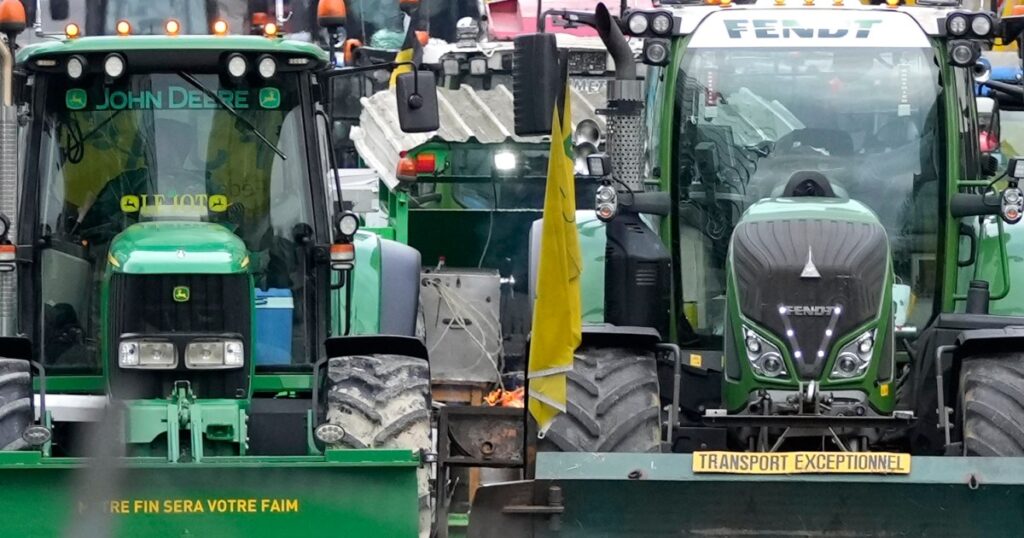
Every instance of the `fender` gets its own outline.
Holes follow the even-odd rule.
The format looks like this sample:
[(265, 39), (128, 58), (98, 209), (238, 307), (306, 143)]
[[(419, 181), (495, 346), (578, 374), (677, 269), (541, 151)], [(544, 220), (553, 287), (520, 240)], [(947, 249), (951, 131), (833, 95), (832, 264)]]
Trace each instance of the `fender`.
[(359, 336), (331, 337), (325, 340), (326, 357), (333, 357), (374, 354), (390, 354), (406, 356), (429, 360), (427, 348), (420, 339), (414, 337), (394, 335), (362, 335)]

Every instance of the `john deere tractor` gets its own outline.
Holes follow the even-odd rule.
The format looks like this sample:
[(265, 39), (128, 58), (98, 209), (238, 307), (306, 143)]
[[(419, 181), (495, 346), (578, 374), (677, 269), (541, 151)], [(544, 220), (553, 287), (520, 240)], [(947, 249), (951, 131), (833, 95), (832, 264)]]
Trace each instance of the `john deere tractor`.
[[(268, 36), (184, 35), (167, 23), (168, 35), (92, 37), (78, 33), (18, 50), (16, 65), (3, 61), (4, 81), (14, 81), (4, 105), (0, 248), (3, 335), (0, 344), (0, 478), (2, 505), (48, 516), (5, 519), (0, 526), (3, 535), (153, 535), (280, 536), (318, 527), (348, 535), (412, 536), (428, 530), (430, 438), (427, 350), (414, 336), (420, 261), (413, 249), (360, 230), (359, 219), (327, 194), (334, 184), (324, 87), (331, 77), (345, 76), (318, 46)], [(437, 129), (432, 75), (413, 71), (398, 77), (402, 126), (412, 131)], [(12, 36), (25, 25), (19, 0), (0, 2), (0, 30)], [(340, 2), (322, 2), (323, 27), (338, 28), (344, 11)]]
[[(948, 5), (878, 6), (779, 1), (667, 6), (611, 16), (602, 4), (593, 13), (555, 12), (551, 15), (596, 27), (615, 62), (616, 80), (609, 84), (607, 155), (588, 155), (588, 175), (599, 182), (594, 211), (604, 225), (603, 289), (584, 289), (584, 303), (602, 302), (605, 325), (586, 328), (568, 379), (567, 406), (548, 431), (536, 460), (534, 480), (486, 486), (477, 493), (470, 522), (471, 535), (494, 536), (493, 528), (535, 536), (618, 535), (865, 533), (1020, 534), (1022, 522), (995, 514), (1021, 491), (1024, 460), (974, 456), (1024, 457), (1024, 356), (1020, 355), (1022, 314), (1014, 280), (1024, 161), (1012, 160), (1007, 170), (995, 169), (993, 157), (980, 151), (973, 85), (987, 76), (976, 61), (996, 36), (1018, 40), (1021, 21)], [(554, 98), (532, 88), (559, 88), (557, 65), (537, 59), (518, 71), (535, 86), (517, 84), (517, 131), (543, 132)], [(550, 35), (520, 37), (521, 50), (551, 50)], [(626, 38), (645, 40), (638, 61), (630, 52)], [(647, 64), (646, 78), (638, 78), (637, 61)], [(584, 249), (584, 264), (599, 258)]]

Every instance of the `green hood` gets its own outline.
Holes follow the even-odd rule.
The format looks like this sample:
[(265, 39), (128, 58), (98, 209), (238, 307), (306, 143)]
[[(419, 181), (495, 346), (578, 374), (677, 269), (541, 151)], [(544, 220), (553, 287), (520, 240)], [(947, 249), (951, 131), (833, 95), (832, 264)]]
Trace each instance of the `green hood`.
[(176, 222), (160, 221), (139, 223), (130, 226), (112, 240), (108, 260), (114, 272), (138, 274), (192, 274), (196, 273), (215, 274), (240, 273), (245, 271), (249, 263), (248, 253), (242, 240), (221, 225), (201, 222)]

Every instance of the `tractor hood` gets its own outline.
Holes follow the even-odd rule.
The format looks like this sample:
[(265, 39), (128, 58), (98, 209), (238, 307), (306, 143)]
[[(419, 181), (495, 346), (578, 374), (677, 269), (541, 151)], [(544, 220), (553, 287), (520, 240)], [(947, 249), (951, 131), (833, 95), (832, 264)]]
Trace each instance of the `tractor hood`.
[(735, 296), (742, 319), (753, 324), (752, 329), (769, 332), (788, 349), (783, 353), (788, 355), (799, 379), (819, 379), (833, 347), (846, 335), (878, 317), (890, 263), (887, 234), (872, 211), (859, 202), (832, 198), (800, 197), (768, 199), (752, 205), (736, 227), (731, 240), (730, 252)]
[(140, 223), (130, 226), (112, 240), (108, 261), (113, 271), (136, 274), (227, 274), (244, 272), (250, 260), (243, 240), (218, 223), (157, 221)]

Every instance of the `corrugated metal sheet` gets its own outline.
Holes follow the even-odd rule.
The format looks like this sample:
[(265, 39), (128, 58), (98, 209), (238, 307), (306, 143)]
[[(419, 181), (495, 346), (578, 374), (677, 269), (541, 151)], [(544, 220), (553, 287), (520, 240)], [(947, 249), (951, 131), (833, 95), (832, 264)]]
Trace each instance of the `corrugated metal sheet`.
[[(394, 91), (390, 90), (362, 99), (363, 108), (359, 127), (353, 129), (352, 138), (360, 155), (370, 168), (374, 169), (390, 187), (398, 184), (395, 174), (399, 152), (412, 149), (432, 139), (450, 142), (465, 142), (471, 139), (484, 143), (500, 143), (510, 141), (544, 143), (549, 137), (519, 137), (514, 134), (513, 99), (511, 91), (502, 84), (490, 90), (475, 90), (467, 85), (457, 89), (438, 88), (440, 119), (440, 129), (433, 133), (410, 134), (400, 131)], [(587, 118), (597, 121), (603, 132), (605, 128), (604, 117), (596, 115), (596, 110), (606, 105), (604, 81), (588, 80), (586, 84), (572, 84), (573, 125)]]

